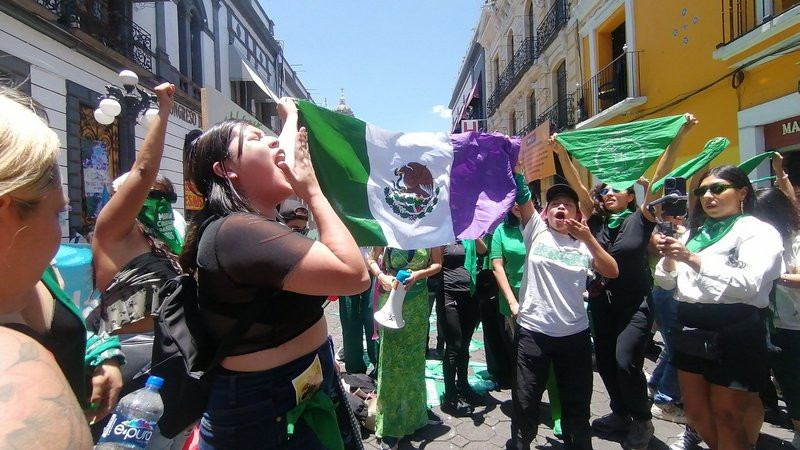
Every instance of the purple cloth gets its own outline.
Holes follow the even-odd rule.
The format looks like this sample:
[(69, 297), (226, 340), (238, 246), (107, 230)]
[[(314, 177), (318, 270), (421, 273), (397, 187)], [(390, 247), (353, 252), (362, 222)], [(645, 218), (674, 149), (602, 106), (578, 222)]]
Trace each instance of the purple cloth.
[(454, 233), (458, 239), (476, 239), (495, 228), (502, 220), (506, 212), (512, 207), (516, 194), (516, 187), (512, 172), (518, 157), (520, 146), (520, 139), (516, 137), (508, 137), (500, 133), (490, 133), (469, 132), (451, 135), (454, 157), (450, 177), (450, 206)]

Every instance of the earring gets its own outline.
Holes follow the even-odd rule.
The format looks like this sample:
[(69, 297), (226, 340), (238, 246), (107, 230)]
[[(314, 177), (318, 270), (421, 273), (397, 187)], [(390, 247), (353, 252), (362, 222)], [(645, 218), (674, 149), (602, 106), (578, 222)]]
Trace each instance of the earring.
[(744, 214), (742, 213), (744, 212), (743, 210), (743, 200), (740, 200), (740, 213)]

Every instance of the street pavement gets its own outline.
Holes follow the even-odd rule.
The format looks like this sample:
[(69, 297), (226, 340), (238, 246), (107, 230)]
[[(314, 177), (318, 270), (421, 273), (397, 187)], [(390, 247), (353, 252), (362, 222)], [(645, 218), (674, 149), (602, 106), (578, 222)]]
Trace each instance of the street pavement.
[[(435, 450), (446, 449), (492, 449), (503, 448), (510, 435), (511, 391), (507, 390), (488, 391), (486, 406), (477, 407), (471, 418), (457, 418), (442, 413), (437, 406), (432, 409), (443, 419), (443, 424), (426, 427), (401, 441), (399, 448)], [(532, 448), (543, 449), (563, 449), (562, 441), (554, 436), (545, 392), (541, 414), (542, 422)], [(792, 432), (765, 422), (758, 448), (766, 450), (777, 449), (792, 450), (788, 443), (792, 438)], [(655, 435), (648, 448), (655, 450), (668, 448), (682, 431), (684, 426), (654, 418)], [(610, 412), (608, 395), (599, 374), (594, 371), (594, 389), (591, 406), (592, 420)], [(479, 379), (474, 370), (485, 365), (485, 354), (481, 344), (483, 337), (480, 327), (474, 336), (470, 356), (470, 370), (473, 380)], [(337, 350), (341, 345), (341, 328), (338, 311), (338, 304), (333, 302), (326, 309), (329, 331)], [(593, 436), (592, 443), (594, 449), (620, 449), (623, 436)], [(364, 442), (367, 449), (380, 448), (376, 439), (373, 433)], [(655, 368), (655, 362), (646, 359), (645, 369), (649, 374)], [(430, 345), (435, 346), (435, 327), (431, 327)], [(434, 362), (429, 361), (429, 376)], [(656, 342), (660, 345), (660, 337), (656, 334)], [(429, 391), (433, 382), (428, 379)]]

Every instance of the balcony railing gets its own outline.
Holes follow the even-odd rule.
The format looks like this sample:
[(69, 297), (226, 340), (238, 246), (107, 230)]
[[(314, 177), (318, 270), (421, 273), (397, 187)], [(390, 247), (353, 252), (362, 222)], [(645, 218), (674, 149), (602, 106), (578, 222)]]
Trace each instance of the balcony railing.
[(538, 46), (537, 50), (541, 54), (555, 39), (561, 29), (565, 26), (569, 19), (569, 3), (565, 0), (557, 0), (545, 16), (536, 31), (536, 38)]
[(531, 121), (518, 131), (517, 135), (520, 136), (524, 136), (526, 135), (535, 129), (539, 124), (538, 122), (537, 124), (537, 118), (533, 118)]
[(799, 1), (783, 2), (775, 2), (771, 0), (721, 0), (723, 37), (720, 46), (725, 45), (754, 30), (764, 23), (789, 10), (800, 5)]
[(502, 101), (514, 87), (521, 77), (531, 66), (538, 56), (534, 38), (528, 38), (523, 41), (521, 46), (515, 53), (507, 66), (500, 76), (494, 90), (487, 103), (488, 114), (491, 116), (499, 106)]
[(629, 92), (628, 78), (633, 72), (629, 66), (629, 56), (633, 63), (633, 67), (636, 71), (636, 80), (638, 80), (639, 52), (625, 52), (599, 71), (589, 80), (583, 83), (580, 89), (580, 98), (577, 103), (579, 115), (581, 121), (593, 116), (630, 97), (638, 96), (638, 92)]
[(575, 99), (576, 95), (572, 93), (559, 98), (554, 104), (538, 115), (536, 122), (536, 127), (546, 120), (550, 120), (551, 124), (551, 133), (558, 132), (572, 127), (576, 124), (575, 115)]
[(126, 16), (108, 7), (111, 3), (103, 3), (96, 0), (34, 0), (39, 4), (58, 16), (61, 24), (69, 28), (79, 29), (104, 45), (123, 55), (145, 69), (152, 71), (152, 39), (150, 34)]

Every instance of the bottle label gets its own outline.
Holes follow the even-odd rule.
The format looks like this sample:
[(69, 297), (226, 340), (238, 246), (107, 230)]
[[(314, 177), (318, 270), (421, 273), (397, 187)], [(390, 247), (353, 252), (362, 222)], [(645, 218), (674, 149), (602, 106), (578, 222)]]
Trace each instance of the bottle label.
[(157, 422), (151, 422), (146, 420), (129, 417), (116, 413), (114, 413), (104, 429), (99, 442), (118, 443), (124, 443), (135, 448), (145, 449), (157, 426)]

